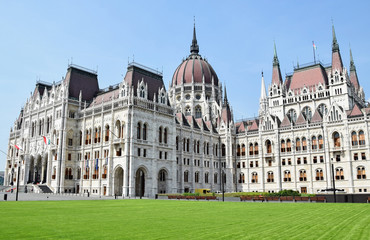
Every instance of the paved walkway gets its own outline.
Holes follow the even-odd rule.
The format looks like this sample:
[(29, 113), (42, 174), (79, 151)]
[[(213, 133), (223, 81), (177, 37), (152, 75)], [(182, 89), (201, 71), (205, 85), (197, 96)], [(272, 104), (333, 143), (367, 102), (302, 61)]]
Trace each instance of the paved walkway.
[[(35, 193), (19, 193), (18, 197), (18, 201), (42, 201), (63, 200), (105, 200), (114, 199), (114, 197), (112, 196), (101, 196), (103, 197), (96, 196), (92, 196), (88, 197), (87, 194), (83, 195), (65, 194), (53, 194), (39, 193), (41, 194)], [(4, 195), (7, 194), (7, 201), (15, 201), (16, 199), (16, 194), (15, 192), (11, 193), (0, 192), (0, 201), (5, 201), (4, 199)]]

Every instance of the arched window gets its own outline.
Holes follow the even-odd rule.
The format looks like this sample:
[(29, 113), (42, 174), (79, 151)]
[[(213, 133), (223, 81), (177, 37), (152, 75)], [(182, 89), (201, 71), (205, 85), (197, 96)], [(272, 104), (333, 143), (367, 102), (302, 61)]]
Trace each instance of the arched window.
[(137, 125), (137, 139), (141, 139), (141, 124), (140, 121)]
[(284, 171), (284, 182), (291, 182), (291, 174), (289, 170), (285, 170), (287, 171)]
[(358, 167), (357, 168), (357, 179), (366, 179), (366, 175), (365, 168), (366, 167), (360, 166)]
[(302, 140), (302, 150), (305, 151), (307, 150), (307, 141), (305, 137), (303, 137)]
[(253, 155), (253, 145), (254, 144), (250, 143), (249, 148), (249, 155)]
[(199, 155), (200, 151), (200, 141), (198, 140), (196, 144), (196, 153), (198, 153)]
[(289, 139), (287, 139), (286, 146), (286, 150), (287, 152), (291, 152), (291, 140)]
[(82, 144), (82, 131), (79, 131), (79, 146), (83, 145)]
[(81, 177), (81, 168), (78, 168), (77, 173), (77, 179), (80, 179)]
[(272, 153), (272, 147), (271, 142), (272, 141), (268, 140), (266, 142), (266, 150), (268, 154), (271, 153)]
[(116, 136), (117, 138), (121, 138), (121, 124), (119, 120), (116, 121), (116, 127), (115, 125), (116, 129)]
[(243, 157), (244, 155), (245, 157), (245, 144), (242, 144), (242, 153), (241, 151)]
[(185, 116), (190, 116), (191, 114), (191, 110), (190, 106), (186, 106), (185, 109)]
[(336, 168), (336, 180), (344, 180), (344, 175), (343, 168), (339, 167), (340, 168)]
[(313, 136), (312, 139), (312, 149), (315, 150), (317, 149), (317, 140), (316, 136)]
[(147, 124), (145, 124), (147, 123), (143, 124), (143, 140), (147, 140)]
[(161, 169), (163, 170), (160, 170), (159, 175), (159, 181), (161, 182), (165, 182), (166, 180), (166, 174), (165, 170)]
[(286, 151), (285, 140), (281, 140), (281, 152), (285, 152)]
[(351, 134), (352, 146), (357, 146), (358, 144), (357, 133), (354, 131), (353, 130)]
[(302, 112), (305, 117), (307, 121), (311, 121), (312, 117), (312, 113), (311, 109), (307, 106), (305, 107), (304, 107)]
[(110, 130), (109, 129), (109, 125), (106, 126), (105, 135), (105, 141), (109, 141)]
[(307, 177), (306, 170), (300, 170), (299, 173), (300, 173), (300, 177), (299, 180), (302, 181), (307, 181)]
[(321, 169), (316, 169), (316, 179), (317, 181), (321, 181), (324, 180), (323, 174), (323, 170)]
[(168, 132), (167, 128), (164, 128), (164, 143), (167, 144)]
[(195, 118), (202, 118), (202, 110), (200, 106), (196, 106), (195, 109)]
[(267, 174), (267, 182), (274, 182), (274, 173), (271, 171), (270, 170)]
[(258, 155), (259, 154), (258, 143), (255, 143), (254, 148), (254, 155)]
[(255, 172), (252, 173), (251, 183), (258, 183), (258, 174)]
[(195, 172), (195, 183), (199, 183), (199, 172)]
[(94, 136), (95, 134), (94, 139), (94, 143), (97, 143), (98, 141), (98, 130), (96, 127), (94, 130)]
[(210, 173), (206, 172), (204, 177), (204, 181), (207, 185), (209, 182), (209, 174)]
[(162, 127), (159, 127), (159, 143), (162, 143)]
[(319, 149), (323, 149), (323, 138), (320, 134), (318, 137), (319, 147)]
[(360, 130), (362, 131), (359, 131), (359, 145), (365, 145), (365, 138), (364, 131)]
[(226, 154), (226, 148), (225, 144), (222, 144), (222, 156), (225, 156)]
[(334, 147), (341, 147), (340, 136), (341, 135), (337, 132), (334, 132), (333, 135)]
[(180, 137), (176, 136), (176, 150), (179, 150), (179, 138)]
[(214, 173), (214, 184), (217, 184), (218, 182), (218, 174), (216, 173)]
[(145, 98), (145, 90), (144, 86), (141, 86), (140, 89), (140, 96), (141, 98)]
[(189, 181), (188, 177), (189, 173), (190, 172), (186, 171), (184, 173), (184, 182), (188, 182)]
[(241, 154), (241, 149), (239, 144), (237, 144), (237, 156), (240, 156)]
[(290, 119), (293, 123), (295, 123), (297, 119), (297, 115), (295, 110), (294, 109), (290, 109), (287, 114)]
[(317, 109), (322, 116), (323, 116), (327, 115), (328, 111), (328, 110), (325, 104), (320, 104), (318, 108)]
[(244, 173), (240, 173), (239, 176), (239, 183), (245, 183), (245, 177)]

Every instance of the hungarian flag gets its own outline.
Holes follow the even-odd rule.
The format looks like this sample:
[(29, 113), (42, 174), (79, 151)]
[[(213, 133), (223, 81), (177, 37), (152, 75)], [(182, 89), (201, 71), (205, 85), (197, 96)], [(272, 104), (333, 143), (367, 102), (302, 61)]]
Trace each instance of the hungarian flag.
[(95, 169), (98, 170), (99, 166), (98, 168), (98, 159), (96, 159)]
[(15, 144), (14, 143), (14, 147), (18, 150), (23, 150), (23, 148)]
[(313, 46), (314, 50), (317, 50), (317, 46), (315, 44), (313, 40), (312, 44), (313, 42)]
[(44, 142), (46, 145), (50, 145), (51, 142), (50, 139), (49, 139), (44, 136), (43, 135)]

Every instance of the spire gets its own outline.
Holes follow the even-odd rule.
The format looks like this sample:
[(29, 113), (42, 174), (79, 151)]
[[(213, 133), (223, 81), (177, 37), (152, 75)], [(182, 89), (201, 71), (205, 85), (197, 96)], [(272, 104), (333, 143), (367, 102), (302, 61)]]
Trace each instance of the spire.
[(351, 71), (356, 71), (356, 69), (353, 58), (351, 48), (350, 49), (350, 71), (353, 72)]
[(274, 53), (273, 62), (273, 66), (278, 65), (279, 65), (279, 61), (277, 56), (276, 45), (274, 40)]
[(225, 83), (224, 92), (225, 92), (224, 99), (224, 104), (227, 104), (228, 103), (227, 94), (226, 88), (226, 84)]
[(196, 35), (195, 22), (195, 18), (194, 20), (194, 24), (193, 35), (192, 44), (190, 48), (190, 51), (192, 55), (198, 55), (199, 49), (199, 47), (197, 43)]
[(279, 61), (277, 56), (276, 45), (274, 40), (274, 50), (273, 65), (272, 82), (272, 84), (281, 85), (283, 84), (282, 78), (280, 70)]
[(335, 33), (334, 24), (332, 24), (332, 34), (333, 36), (332, 49), (333, 52), (338, 51), (339, 51), (339, 45), (337, 41), (336, 35)]
[(260, 102), (264, 100), (266, 100), (267, 96), (266, 98), (266, 91), (264, 79), (263, 72), (262, 70), (261, 86)]

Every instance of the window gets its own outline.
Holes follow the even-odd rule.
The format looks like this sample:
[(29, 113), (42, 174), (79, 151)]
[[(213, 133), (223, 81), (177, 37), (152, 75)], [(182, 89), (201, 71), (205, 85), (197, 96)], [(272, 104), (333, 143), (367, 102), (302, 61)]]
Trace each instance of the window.
[(358, 167), (357, 168), (357, 179), (366, 179), (366, 175), (365, 168), (366, 167), (360, 166)]
[(144, 86), (141, 86), (140, 89), (140, 96), (141, 98), (145, 98), (145, 90)]
[(282, 159), (282, 165), (285, 166), (286, 164), (286, 160), (284, 159)]
[(296, 151), (301, 151), (301, 145), (300, 138), (297, 138), (296, 141)]
[(244, 173), (240, 173), (239, 176), (239, 183), (245, 183), (245, 177)]
[(334, 147), (341, 147), (340, 138), (340, 136), (338, 132), (334, 132), (333, 135)]
[(355, 161), (358, 160), (358, 153), (354, 153), (354, 159)]
[(168, 132), (167, 128), (164, 128), (164, 143), (167, 144), (167, 138)]
[(287, 171), (284, 171), (284, 182), (291, 182), (291, 174), (289, 170), (285, 170)]
[(209, 174), (210, 173), (206, 172), (204, 178), (205, 183), (208, 184), (209, 182)]
[(162, 143), (162, 127), (159, 127), (159, 143)]
[(250, 143), (249, 148), (249, 155), (253, 155), (253, 145), (254, 144)]
[(321, 169), (316, 169), (316, 179), (317, 181), (321, 181), (324, 180), (323, 174), (323, 170)]
[(253, 171), (252, 176), (251, 182), (254, 183), (258, 183), (258, 175), (255, 171), (254, 173)]
[(68, 160), (71, 160), (71, 153), (68, 153)]
[(242, 153), (241, 151), (242, 156), (245, 156), (245, 144), (242, 144)]
[(287, 139), (286, 146), (287, 147), (286, 150), (287, 152), (291, 152), (291, 140), (289, 139)]
[(320, 134), (318, 137), (319, 147), (319, 149), (323, 149), (323, 138)]
[(320, 163), (324, 163), (324, 157), (322, 156), (320, 156)]
[(297, 165), (301, 164), (301, 158), (297, 158)]
[(190, 116), (191, 114), (191, 110), (190, 106), (186, 106), (185, 109), (185, 116)]
[(268, 154), (272, 153), (272, 149), (271, 142), (272, 141), (268, 140), (266, 142), (266, 149)]
[(190, 172), (186, 171), (184, 173), (184, 182), (188, 182), (189, 179), (188, 178), (189, 173)]
[(313, 158), (313, 162), (314, 164), (317, 163), (317, 156), (314, 156)]
[(109, 129), (109, 125), (108, 125), (104, 128), (106, 129), (105, 134), (105, 141), (109, 141), (110, 130)]
[(267, 182), (274, 182), (274, 173), (272, 172), (268, 172), (267, 175)]
[(365, 152), (362, 152), (361, 154), (361, 158), (362, 160), (366, 160), (366, 156)]
[(335, 175), (336, 180), (344, 180), (344, 173), (342, 168), (336, 168), (336, 177)]
[(357, 135), (355, 131), (354, 130), (351, 134), (352, 146), (357, 146), (358, 144)]
[(326, 115), (328, 111), (326, 105), (324, 104), (320, 104), (318, 108), (317, 108), (319, 112), (322, 116), (325, 116)]
[(285, 152), (286, 151), (285, 140), (281, 140), (281, 152)]
[(302, 112), (305, 117), (305, 118), (307, 121), (311, 121), (312, 117), (312, 113), (311, 109), (307, 106), (305, 107), (304, 108)]
[(359, 133), (359, 145), (365, 145), (365, 138), (364, 131), (361, 130)]
[(214, 184), (217, 184), (218, 180), (217, 181), (218, 175), (217, 173), (214, 173)]
[(141, 139), (141, 124), (140, 121), (137, 125), (137, 139)]
[(316, 136), (313, 136), (312, 139), (312, 150), (316, 150), (317, 148), (317, 141)]
[(195, 109), (195, 118), (202, 118), (202, 110), (200, 106), (196, 106)]
[(258, 155), (259, 153), (258, 147), (258, 143), (255, 143), (254, 148), (254, 155)]
[(290, 119), (293, 123), (295, 123), (297, 119), (297, 115), (295, 110), (294, 109), (290, 109), (287, 114)]
[(147, 140), (147, 125), (146, 122), (143, 126), (143, 140)]
[(302, 181), (307, 181), (307, 177), (306, 170), (301, 170), (299, 171), (300, 175), (299, 180)]
[(241, 149), (239, 143), (237, 146), (237, 156), (240, 156), (241, 154)]
[(179, 138), (180, 137), (176, 136), (176, 150), (179, 150)]
[(303, 137), (302, 140), (302, 150), (305, 151), (307, 150), (307, 141), (305, 137)]
[(226, 154), (226, 148), (225, 144), (222, 144), (222, 156), (225, 156)]
[(165, 170), (161, 170), (159, 173), (159, 181), (161, 182), (165, 182), (166, 180), (166, 174)]
[(195, 183), (199, 183), (199, 172), (195, 172)]

